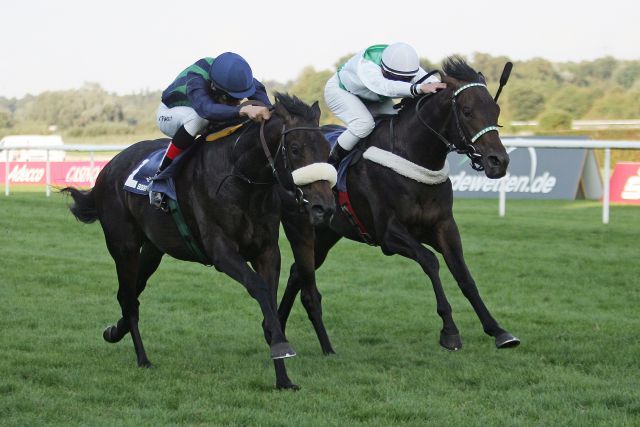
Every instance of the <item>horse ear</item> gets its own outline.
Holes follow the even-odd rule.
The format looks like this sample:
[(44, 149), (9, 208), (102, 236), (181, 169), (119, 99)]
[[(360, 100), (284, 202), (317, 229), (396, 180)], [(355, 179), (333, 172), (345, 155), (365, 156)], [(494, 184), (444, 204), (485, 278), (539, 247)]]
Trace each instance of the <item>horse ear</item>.
[(280, 102), (276, 102), (274, 106), (275, 113), (281, 117), (285, 122), (289, 123), (292, 121), (292, 117), (289, 112)]
[(478, 74), (480, 82), (481, 83), (486, 85), (486, 79), (484, 75), (483, 76), (482, 72), (478, 72)]
[(314, 117), (319, 123), (321, 112), (318, 101), (316, 101), (311, 105), (311, 109), (314, 115)]

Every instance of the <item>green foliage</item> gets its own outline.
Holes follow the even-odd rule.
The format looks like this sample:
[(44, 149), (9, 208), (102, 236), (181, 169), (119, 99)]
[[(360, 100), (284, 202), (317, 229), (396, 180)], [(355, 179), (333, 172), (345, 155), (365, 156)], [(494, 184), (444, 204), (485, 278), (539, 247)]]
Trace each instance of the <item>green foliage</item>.
[(531, 80), (548, 81), (560, 81), (560, 76), (550, 61), (540, 58), (535, 58), (530, 60), (518, 62), (514, 67), (512, 73), (512, 78), (521, 81)]
[(544, 107), (544, 102), (545, 100), (542, 94), (534, 88), (532, 88), (521, 84), (510, 87), (510, 92), (507, 101), (507, 105), (511, 112), (512, 120), (532, 120), (541, 112)]
[(498, 84), (505, 64), (510, 61), (508, 57), (504, 56), (500, 56), (494, 57), (485, 53), (476, 52), (472, 55), (472, 59), (469, 64), (477, 71), (482, 73), (485, 77), (488, 83), (493, 83)]
[(539, 127), (544, 130), (562, 130), (571, 129), (572, 117), (568, 112), (561, 110), (553, 110), (543, 113), (539, 118)]
[(576, 86), (563, 86), (552, 97), (547, 104), (547, 109), (556, 110), (561, 110), (566, 112), (574, 119), (578, 119), (584, 116), (589, 110), (596, 100), (600, 98), (602, 94), (601, 90), (594, 88), (587, 88)]
[(324, 97), (324, 88), (326, 83), (335, 72), (330, 70), (317, 71), (312, 67), (306, 67), (300, 74), (293, 85), (290, 88), (290, 93), (297, 96), (304, 101), (311, 104), (316, 101), (320, 101), (320, 107), (322, 112), (321, 123), (323, 124), (335, 122), (335, 119), (325, 102)]
[(632, 119), (640, 117), (640, 91), (625, 91), (621, 89), (615, 89), (607, 93), (605, 97), (600, 98), (594, 102), (593, 106), (587, 115), (588, 118), (596, 119), (605, 117), (609, 118), (626, 119)]
[(640, 61), (633, 61), (624, 64), (616, 71), (613, 77), (616, 83), (625, 88), (628, 89), (632, 87), (637, 80), (638, 82), (640, 75)]

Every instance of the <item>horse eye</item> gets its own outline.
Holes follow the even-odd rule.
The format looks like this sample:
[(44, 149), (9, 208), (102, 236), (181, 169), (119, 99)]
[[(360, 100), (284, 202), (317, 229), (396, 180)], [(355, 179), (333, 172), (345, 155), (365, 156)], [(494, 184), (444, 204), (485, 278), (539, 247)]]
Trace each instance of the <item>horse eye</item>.
[(462, 112), (465, 117), (470, 118), (472, 115), (472, 109), (470, 107), (466, 107), (466, 106), (462, 108)]
[(290, 149), (292, 154), (295, 156), (298, 156), (300, 153), (300, 149), (298, 145), (294, 144), (292, 144)]

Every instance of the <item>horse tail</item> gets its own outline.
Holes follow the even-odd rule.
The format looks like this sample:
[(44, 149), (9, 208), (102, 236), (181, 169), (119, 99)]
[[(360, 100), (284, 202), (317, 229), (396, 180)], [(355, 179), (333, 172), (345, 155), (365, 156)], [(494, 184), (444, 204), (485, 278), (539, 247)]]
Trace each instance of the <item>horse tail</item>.
[(73, 187), (67, 187), (60, 190), (61, 193), (66, 193), (70, 194), (74, 202), (69, 209), (78, 220), (84, 223), (92, 223), (98, 219), (98, 215), (94, 195), (92, 190), (83, 191)]

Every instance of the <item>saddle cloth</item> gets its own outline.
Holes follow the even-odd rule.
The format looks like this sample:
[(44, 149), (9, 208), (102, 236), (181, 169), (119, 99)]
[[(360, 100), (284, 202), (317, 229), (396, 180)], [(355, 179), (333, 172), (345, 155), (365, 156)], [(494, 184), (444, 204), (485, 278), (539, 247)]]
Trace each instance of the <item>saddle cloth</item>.
[[(151, 190), (163, 193), (171, 199), (177, 200), (174, 180), (173, 175), (182, 162), (185, 155), (201, 141), (199, 138), (192, 146), (180, 153), (168, 167), (156, 178), (152, 180), (162, 160), (166, 147), (155, 151), (150, 154), (137, 165), (127, 178), (123, 187), (125, 191), (136, 194), (143, 195), (147, 195)], [(204, 139), (208, 142), (216, 141), (233, 133), (243, 126), (245, 122), (211, 131)]]
[[(359, 154), (356, 146), (342, 161), (341, 161), (337, 169), (337, 176), (336, 189), (341, 192), (346, 192), (346, 182), (348, 169), (354, 157)], [(328, 125), (322, 127), (322, 132), (325, 138), (329, 143), (332, 149), (337, 143), (337, 138), (347, 129), (337, 125)]]
[(153, 186), (153, 191), (158, 191), (163, 193), (173, 200), (177, 200), (174, 181), (173, 180), (173, 173), (178, 165), (179, 161), (184, 155), (186, 151), (180, 154), (157, 178), (152, 181), (151, 179), (155, 174), (166, 151), (166, 147), (157, 150), (151, 153), (137, 165), (135, 169), (128, 176), (124, 184), (123, 189), (128, 192), (140, 195), (147, 195)]

